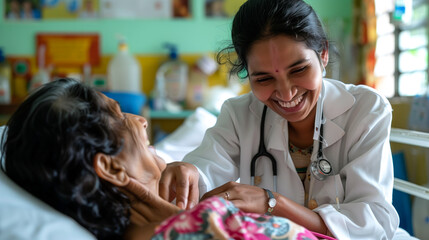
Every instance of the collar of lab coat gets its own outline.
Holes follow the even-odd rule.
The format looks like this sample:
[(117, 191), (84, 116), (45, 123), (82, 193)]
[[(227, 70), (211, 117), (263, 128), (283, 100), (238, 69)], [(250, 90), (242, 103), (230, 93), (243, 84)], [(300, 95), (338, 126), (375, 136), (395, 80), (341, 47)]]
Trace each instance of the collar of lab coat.
[[(353, 106), (355, 99), (353, 95), (347, 91), (344, 87), (338, 86), (337, 80), (325, 79), (323, 81), (325, 89), (323, 112), (326, 121), (324, 128), (325, 130), (323, 135), (324, 141), (324, 147), (327, 147), (338, 141), (345, 133), (345, 131), (333, 121), (337, 117), (345, 112)], [(265, 137), (269, 136), (266, 142), (267, 150), (274, 149), (285, 151), (286, 144), (288, 141), (288, 134), (287, 121), (279, 115), (270, 110), (266, 113), (265, 127), (266, 131)], [(254, 98), (254, 100), (250, 106), (250, 111), (257, 116), (260, 120), (262, 116), (263, 104), (258, 99)]]

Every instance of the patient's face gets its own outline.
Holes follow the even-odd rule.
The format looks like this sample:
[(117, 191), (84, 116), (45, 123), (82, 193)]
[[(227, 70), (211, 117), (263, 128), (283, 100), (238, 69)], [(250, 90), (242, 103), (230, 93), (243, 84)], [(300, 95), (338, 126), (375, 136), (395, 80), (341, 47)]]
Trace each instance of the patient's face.
[(103, 95), (116, 113), (122, 118), (122, 121), (127, 130), (125, 137), (124, 149), (121, 152), (117, 157), (123, 160), (128, 175), (136, 179), (142, 183), (147, 184), (152, 183), (159, 180), (162, 172), (166, 166), (165, 162), (154, 153), (152, 145), (150, 147), (146, 129), (148, 125), (146, 119), (141, 116), (121, 112), (119, 104), (115, 101)]

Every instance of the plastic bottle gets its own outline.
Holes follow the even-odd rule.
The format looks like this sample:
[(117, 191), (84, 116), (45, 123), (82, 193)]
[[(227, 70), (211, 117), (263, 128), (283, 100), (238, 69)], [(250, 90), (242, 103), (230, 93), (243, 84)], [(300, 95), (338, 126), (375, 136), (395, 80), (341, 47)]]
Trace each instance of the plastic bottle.
[(85, 63), (82, 70), (82, 79), (81, 79), (84, 84), (91, 86), (93, 85), (92, 82), (92, 68), (90, 64), (89, 63)]
[(49, 82), (50, 80), (50, 75), (47, 69), (43, 68), (42, 68), (37, 71), (37, 72), (32, 78), (30, 82), (29, 92), (31, 92), (33, 91), (42, 85)]
[(7, 60), (6, 59), (2, 49), (0, 49), (0, 104), (10, 104), (11, 102), (11, 67)]
[(218, 66), (214, 60), (208, 56), (202, 56), (190, 70), (189, 75), (186, 98), (186, 106), (190, 109), (194, 109), (202, 105), (204, 100), (204, 96), (206, 96), (208, 77), (216, 71)]
[(160, 66), (157, 72), (156, 76), (157, 86), (165, 88), (163, 89), (158, 89), (158, 93), (162, 96), (165, 95), (167, 99), (165, 104), (171, 104), (167, 101), (171, 101), (172, 104), (183, 105), (185, 99), (187, 87), (188, 75), (188, 65), (184, 62), (180, 60), (178, 54), (176, 45), (170, 44), (165, 44), (164, 46), (169, 49), (169, 59)]
[(152, 90), (151, 95), (151, 108), (154, 110), (165, 110), (166, 103), (165, 105), (166, 98), (165, 83), (163, 80), (163, 77), (162, 79), (157, 79), (155, 88)]
[(135, 57), (130, 54), (128, 50), (128, 46), (123, 38), (120, 38), (118, 48), (118, 52), (108, 64), (107, 76), (109, 88), (110, 91), (123, 92), (142, 93), (142, 78), (141, 67), (139, 63)]
[(46, 47), (45, 45), (41, 45), (39, 46), (38, 57), (38, 71), (33, 76), (30, 82), (29, 91), (30, 92), (34, 91), (36, 89), (42, 85), (49, 82), (50, 80), (50, 70), (48, 70), (45, 66), (44, 60), (45, 60)]

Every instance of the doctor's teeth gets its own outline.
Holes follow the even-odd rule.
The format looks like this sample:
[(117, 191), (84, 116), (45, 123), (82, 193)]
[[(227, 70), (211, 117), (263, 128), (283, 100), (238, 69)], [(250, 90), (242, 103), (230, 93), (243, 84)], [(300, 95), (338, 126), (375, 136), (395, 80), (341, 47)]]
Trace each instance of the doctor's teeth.
[(279, 103), (282, 107), (291, 108), (296, 106), (302, 101), (303, 97), (301, 96), (300, 96), (295, 100), (287, 102), (278, 101)]

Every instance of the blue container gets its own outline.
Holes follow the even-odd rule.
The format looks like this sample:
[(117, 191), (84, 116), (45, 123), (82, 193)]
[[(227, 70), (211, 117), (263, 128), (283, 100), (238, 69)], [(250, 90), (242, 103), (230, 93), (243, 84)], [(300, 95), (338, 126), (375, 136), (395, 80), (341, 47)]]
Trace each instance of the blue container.
[[(392, 203), (397, 211), (400, 218), (400, 227), (407, 231), (410, 235), (414, 235), (413, 230), (412, 216), (411, 201), (411, 196), (404, 192), (395, 189), (393, 190)], [(394, 174), (395, 178), (401, 179), (407, 181), (408, 181), (407, 172), (406, 174), (405, 156), (403, 151), (392, 154), (394, 169)]]
[(146, 101), (146, 98), (144, 94), (138, 93), (113, 92), (109, 92), (107, 91), (105, 92), (101, 92), (104, 94), (108, 97), (115, 100), (119, 102), (122, 112), (130, 113), (133, 114), (137, 115), (141, 115), (142, 111), (142, 109)]

